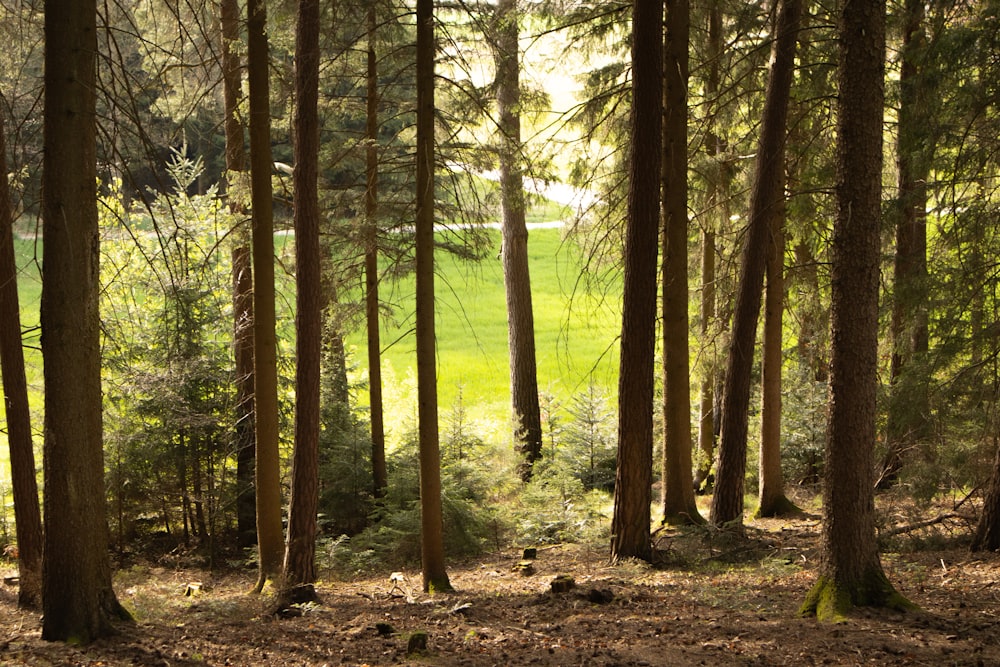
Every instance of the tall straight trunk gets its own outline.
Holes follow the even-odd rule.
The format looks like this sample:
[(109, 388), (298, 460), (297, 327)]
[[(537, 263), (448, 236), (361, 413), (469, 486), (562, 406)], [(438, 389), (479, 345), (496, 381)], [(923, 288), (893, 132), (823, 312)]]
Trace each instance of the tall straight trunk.
[(787, 112), (794, 66), (794, 59), (801, 0), (781, 0), (776, 9), (770, 73), (768, 79), (754, 181), (752, 186), (748, 228), (741, 258), (741, 268), (725, 380), (719, 460), (710, 518), (712, 525), (742, 528), (751, 374), (768, 248), (772, 234), (772, 220), (783, 209), (784, 163)]
[(435, 145), (434, 140), (434, 84), (436, 47), (434, 25), (434, 0), (416, 0), (417, 39), (416, 53), (417, 120), (416, 189), (416, 323), (421, 521), (421, 542), (423, 589), (427, 591), (451, 590), (451, 586), (445, 566), (443, 532), (435, 343), (434, 246)]
[(6, 148), (3, 114), (0, 112), (0, 363), (6, 412), (7, 431), (15, 514), (19, 577), (18, 605), (22, 608), (39, 608), (41, 604), (41, 577), (43, 538), (23, 350), (13, 230), (13, 218), (7, 173)]
[(658, 225), (662, 128), (662, 0), (635, 0), (633, 5), (632, 84), (633, 103), (630, 122), (629, 192), (626, 234), (618, 408), (619, 412), (617, 463), (611, 542), (611, 561), (629, 558), (651, 559), (650, 518), (653, 437), (653, 407)]
[[(695, 464), (694, 486), (696, 490), (706, 491), (714, 456), (715, 444), (715, 424), (717, 417), (714, 410), (717, 369), (717, 352), (711, 334), (712, 323), (716, 318), (716, 272), (715, 268), (716, 236), (712, 220), (727, 221), (725, 201), (726, 166), (724, 160), (725, 142), (717, 133), (715, 113), (710, 113), (707, 121), (710, 126), (706, 129), (708, 148), (715, 161), (715, 170), (707, 185), (708, 189), (707, 202), (712, 215), (707, 217), (702, 234), (701, 281), (702, 285), (700, 334), (704, 345), (703, 375), (700, 383), (699, 406), (698, 455)], [(717, 0), (711, 3), (709, 14), (708, 47), (708, 65), (709, 71), (706, 82), (706, 97), (714, 106), (720, 85), (720, 61), (723, 49), (721, 0)]]
[[(235, 446), (237, 462), (236, 480), (237, 490), (236, 511), (239, 546), (246, 547), (256, 543), (254, 415), (253, 304), (252, 261), (248, 235), (242, 220), (238, 220), (231, 253), (234, 326), (234, 357), (236, 380)], [(230, 212), (242, 219), (247, 213), (241, 183), (234, 182), (246, 168), (244, 126), (239, 117), (239, 106), (241, 99), (241, 67), (237, 44), (240, 40), (238, 0), (222, 0), (220, 4), (220, 18), (222, 42), (222, 63), (225, 116), (227, 186)]]
[(271, 183), (272, 161), (270, 138), (269, 75), (266, 7), (264, 0), (247, 0), (248, 62), (250, 121), (251, 198), (253, 221), (252, 253), (253, 257), (254, 353), (256, 439), (256, 499), (259, 560), (259, 576), (256, 588), (260, 591), (268, 580), (280, 576), (284, 552), (278, 443), (277, 354), (275, 302), (273, 220), (273, 196)]
[(318, 498), (318, 459), (320, 423), (320, 369), (322, 334), (321, 260), (318, 190), (319, 121), (318, 115), (319, 61), (319, 0), (299, 0), (296, 28), (294, 140), (294, 217), (296, 261), (296, 384), (295, 435), (292, 470), (292, 486), (288, 517), (288, 533), (284, 564), (283, 590), (296, 602), (315, 599), (315, 556)]
[(784, 224), (785, 218), (785, 208), (782, 202), (772, 219), (772, 232), (767, 255), (762, 356), (761, 409), (761, 425), (759, 459), (759, 502), (757, 517), (771, 517), (797, 513), (798, 509), (785, 495), (781, 456), (782, 369), (783, 365), (783, 314), (785, 302), (784, 260), (785, 242)]
[(664, 393), (663, 404), (664, 427), (662, 500), (663, 504), (663, 522), (672, 524), (704, 522), (696, 506), (692, 471), (688, 315), (687, 238), (688, 234), (687, 119), (688, 54), (690, 23), (688, 0), (668, 0), (667, 5), (666, 40), (663, 64), (663, 105), (664, 109), (662, 175), (662, 230), (664, 253), (662, 268), (663, 374)]
[(878, 357), (878, 316), (881, 190), (884, 88), (885, 0), (854, 0), (842, 6), (839, 30), (841, 48), (838, 68), (836, 213), (831, 250), (832, 327), (831, 396), (823, 492), (824, 518), (820, 574), (800, 611), (823, 620), (841, 620), (854, 606), (887, 606), (900, 609), (912, 606), (894, 590), (881, 567), (876, 540), (873, 479), (873, 446), (876, 436), (876, 406)]
[(117, 600), (112, 585), (104, 478), (99, 303), (99, 237), (96, 192), (96, 6), (94, 0), (48, 0), (44, 7), (44, 145), (42, 179), (43, 276), (40, 318), (45, 387), (44, 448), (44, 539), (42, 577), (42, 639), (85, 644), (112, 631), (111, 620), (128, 616)]
[(525, 202), (522, 174), (522, 149), (520, 118), (520, 80), (519, 43), (520, 13), (517, 0), (499, 0), (494, 14), (496, 79), (496, 95), (498, 110), (500, 184), (502, 211), (502, 257), (508, 325), (509, 364), (512, 405), (516, 441), (521, 458), (519, 469), (521, 480), (530, 481), (533, 463), (541, 458), (542, 436), (538, 392), (533, 310), (528, 259), (528, 234), (525, 217)]
[(926, 40), (924, 26), (924, 1), (908, 0), (904, 4), (904, 25), (900, 80), (900, 101), (896, 157), (898, 192), (896, 202), (896, 247), (894, 261), (894, 290), (890, 323), (890, 335), (893, 348), (890, 371), (891, 388), (886, 433), (887, 451), (882, 463), (878, 486), (884, 488), (894, 482), (904, 462), (905, 454), (927, 436), (929, 406), (928, 379), (919, 364), (914, 365), (928, 350), (926, 207), (928, 202), (927, 181), (930, 172), (933, 143), (927, 137), (929, 122), (925, 97), (930, 93), (926, 70), (921, 61)]
[(378, 80), (376, 45), (377, 25), (376, 5), (373, 1), (368, 9), (367, 22), (367, 89), (366, 112), (366, 184), (365, 209), (366, 232), (365, 263), (367, 346), (369, 374), (369, 396), (372, 450), (373, 493), (375, 498), (383, 498), (388, 488), (388, 479), (385, 447), (384, 414), (382, 388), (379, 301), (378, 241), (378, 228), (377, 224), (378, 206)]

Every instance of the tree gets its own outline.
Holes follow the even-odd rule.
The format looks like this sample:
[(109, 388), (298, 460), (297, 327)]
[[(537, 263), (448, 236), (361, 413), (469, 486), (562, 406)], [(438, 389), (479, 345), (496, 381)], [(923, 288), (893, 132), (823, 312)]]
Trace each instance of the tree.
[(927, 38), (924, 24), (925, 2), (906, 0), (903, 7), (903, 38), (899, 81), (900, 91), (896, 148), (897, 192), (894, 209), (896, 220), (896, 244), (893, 269), (894, 281), (890, 327), (892, 346), (890, 373), (890, 398), (886, 430), (887, 449), (877, 483), (883, 489), (896, 481), (906, 453), (927, 436), (930, 406), (926, 368), (920, 363), (927, 355), (929, 346), (928, 315), (927, 221), (928, 181), (931, 169), (934, 141), (931, 136), (930, 75), (926, 64)]
[(662, 268), (663, 372), (664, 393), (663, 402), (664, 429), (662, 498), (664, 523), (702, 523), (694, 495), (691, 446), (690, 371), (688, 328), (688, 186), (687, 121), (688, 55), (690, 24), (688, 0), (671, 0), (667, 5), (666, 44), (662, 73), (665, 80), (663, 103), (664, 112), (662, 174), (662, 243), (664, 247)]
[(436, 372), (434, 293), (434, 205), (435, 194), (434, 162), (434, 78), (435, 62), (434, 0), (417, 0), (416, 9), (417, 35), (416, 58), (417, 101), (416, 230), (416, 328), (420, 489), (421, 513), (421, 545), (423, 588), (425, 592), (450, 590), (451, 586), (445, 567), (443, 539), (443, 528)]
[[(762, 355), (761, 406), (761, 424), (759, 458), (759, 504), (756, 515), (766, 517), (793, 513), (799, 510), (785, 495), (781, 456), (782, 372), (783, 362), (783, 315), (785, 304), (784, 270), (786, 209), (783, 194), (786, 188), (784, 139), (773, 158), (777, 164), (776, 183), (772, 194), (778, 198), (770, 215), (770, 238), (767, 246), (765, 270), (764, 318)], [(787, 111), (794, 70), (793, 62), (798, 39), (802, 0), (788, 0), (785, 14), (779, 16), (775, 49), (788, 50), (788, 55), (783, 58), (789, 71), (781, 73), (785, 78), (782, 83), (787, 85), (783, 126), (787, 126)]]
[(296, 242), (296, 407), (291, 499), (289, 504), (288, 533), (284, 563), (283, 594), (290, 603), (317, 599), (314, 589), (318, 494), (318, 444), (320, 428), (320, 370), (322, 329), (321, 265), (318, 184), (319, 121), (317, 112), (319, 84), (319, 0), (299, 0), (296, 30), (295, 76), (296, 98), (294, 133), (295, 161), (294, 175), (294, 221)]
[(376, 499), (384, 496), (388, 486), (382, 393), (381, 354), (379, 306), (378, 235), (378, 178), (379, 174), (378, 137), (378, 70), (376, 48), (377, 22), (377, 5), (372, 1), (367, 12), (366, 113), (366, 175), (365, 208), (366, 239), (364, 253), (365, 277), (365, 302), (369, 380), (369, 397), (371, 428), (372, 452), (373, 494)]
[[(707, 182), (707, 209), (714, 212), (706, 219), (701, 235), (701, 301), (699, 331), (702, 340), (704, 357), (699, 399), (698, 453), (696, 458), (693, 485), (699, 491), (707, 490), (715, 450), (715, 387), (717, 375), (718, 355), (711, 337), (712, 322), (716, 316), (716, 224), (713, 220), (723, 220), (727, 217), (723, 203), (725, 187), (725, 142), (718, 133), (716, 113), (712, 113), (707, 119), (706, 142), (716, 168)], [(709, 11), (708, 42), (708, 73), (705, 84), (705, 96), (715, 106), (720, 86), (720, 63), (723, 47), (721, 0), (712, 1)]]
[(39, 502), (22, 341), (16, 262), (14, 251), (13, 218), (7, 173), (6, 146), (3, 115), (0, 113), (0, 364), (6, 411), (7, 432), (13, 489), (18, 557), (19, 580), (18, 605), (23, 608), (39, 608), (41, 604), (43, 534)]
[[(256, 543), (256, 518), (254, 478), (255, 472), (255, 443), (254, 392), (252, 256), (245, 227), (241, 220), (232, 251), (232, 263), (234, 338), (234, 355), (236, 378), (235, 446), (237, 459), (237, 495), (236, 506), (238, 541), (243, 547)], [(222, 46), (222, 65), (226, 144), (226, 173), (230, 211), (241, 217), (246, 214), (245, 192), (241, 180), (246, 164), (244, 126), (239, 114), (241, 95), (241, 67), (237, 47), (239, 40), (239, 8), (236, 0), (221, 0), (220, 15)]]
[(838, 67), (836, 216), (832, 241), (832, 316), (831, 399), (825, 455), (823, 554), (819, 576), (800, 611), (823, 620), (838, 620), (856, 606), (884, 606), (903, 610), (913, 606), (894, 590), (880, 564), (875, 529), (873, 474), (873, 450), (876, 434), (876, 396), (878, 359), (879, 231), (882, 161), (882, 120), (884, 96), (885, 10), (884, 0), (866, 0), (847, 3), (842, 7), (839, 24), (840, 52)]
[(251, 197), (253, 221), (253, 275), (255, 402), (256, 430), (256, 489), (257, 533), (259, 553), (259, 578), (256, 588), (261, 591), (266, 581), (281, 574), (284, 543), (282, 533), (278, 438), (279, 434), (277, 388), (277, 345), (275, 333), (275, 310), (272, 169), (270, 126), (268, 44), (265, 0), (249, 0), (247, 7), (249, 100), (250, 122)]
[(632, 23), (632, 108), (630, 122), (629, 192), (626, 229), (618, 408), (619, 412), (618, 449), (611, 542), (611, 560), (616, 561), (628, 558), (651, 559), (650, 516), (653, 424), (652, 420), (657, 268), (657, 249), (662, 131), (662, 86), (663, 2), (658, 0), (634, 0)]
[(541, 457), (542, 437), (538, 393), (534, 332), (534, 320), (528, 260), (528, 233), (525, 220), (525, 200), (522, 176), (522, 150), (520, 112), (520, 11), (517, 0), (500, 0), (496, 7), (493, 24), (494, 36), (493, 51), (496, 68), (496, 92), (499, 138), (500, 187), (502, 210), (501, 232), (502, 236), (502, 259), (507, 312), (510, 380), (513, 415), (516, 426), (515, 437), (521, 457), (519, 468), (521, 479), (526, 482), (530, 480), (533, 463)]
[(784, 0), (778, 4), (774, 21), (772, 55), (750, 204), (750, 218), (741, 257), (740, 277), (732, 327), (732, 336), (726, 369), (718, 468), (710, 518), (713, 526), (742, 525), (744, 478), (745, 474), (751, 375), (765, 269), (773, 217), (780, 214), (784, 185), (784, 151), (789, 94), (793, 74), (797, 24), (801, 5), (799, 0)]
[(98, 260), (99, 252), (96, 191), (96, 6), (94, 0), (52, 0), (44, 6), (45, 55), (43, 192), (42, 211), (44, 237), (41, 318), (45, 390), (44, 495), (45, 525), (42, 575), (43, 639), (85, 644), (112, 631), (111, 620), (129, 618), (112, 589), (104, 478), (102, 422)]

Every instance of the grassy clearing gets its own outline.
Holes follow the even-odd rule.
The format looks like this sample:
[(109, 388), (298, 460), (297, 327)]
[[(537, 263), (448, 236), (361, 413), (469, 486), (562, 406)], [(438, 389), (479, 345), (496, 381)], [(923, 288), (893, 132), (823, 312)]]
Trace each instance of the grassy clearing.
[[(506, 311), (501, 262), (497, 258), (500, 248), (500, 231), (491, 231), (494, 249), (483, 262), (472, 263), (437, 252), (437, 312), (439, 407), (443, 422), (459, 402), (483, 437), (507, 437), (509, 413), (509, 383)], [(591, 379), (610, 396), (615, 393), (618, 361), (616, 340), (620, 326), (620, 299), (585, 293), (577, 284), (581, 261), (575, 243), (562, 240), (562, 229), (531, 229), (529, 246), (540, 392), (550, 395), (556, 405), (567, 405), (573, 395), (585, 389)], [(382, 336), (388, 424), (391, 436), (399, 437), (416, 419), (414, 308), (414, 280), (410, 278), (383, 289), (384, 299), (396, 305), (396, 316), (383, 322)], [(22, 326), (26, 332), (26, 366), (39, 446), (41, 442), (42, 368), (38, 329), (41, 294), (40, 265), (41, 245), (32, 240), (16, 241)], [(364, 331), (357, 331), (347, 339), (360, 376), (367, 376)], [(8, 478), (6, 446), (0, 446), (0, 493)], [(285, 252), (289, 236), (278, 239)], [(547, 211), (539, 216), (552, 218), (557, 210)], [(364, 403), (368, 393), (359, 391), (359, 399)]]
[[(506, 310), (501, 263), (496, 257), (500, 244), (499, 232), (493, 232), (494, 250), (485, 261), (473, 264), (437, 252), (436, 314), (439, 403), (442, 414), (451, 409), (459, 398), (470, 417), (505, 430), (509, 412), (509, 377)], [(610, 395), (616, 391), (617, 363), (617, 337), (620, 327), (620, 300), (585, 293), (575, 285), (580, 269), (578, 249), (571, 241), (563, 242), (560, 229), (532, 229), (529, 233), (529, 257), (532, 286), (539, 390), (564, 404), (592, 380)], [(398, 427), (413, 419), (416, 410), (412, 376), (415, 372), (414, 283), (411, 278), (385, 289), (387, 300), (398, 305), (395, 320), (382, 323), (383, 361), (386, 372), (388, 418)], [(363, 331), (348, 338), (361, 371), (367, 373)]]

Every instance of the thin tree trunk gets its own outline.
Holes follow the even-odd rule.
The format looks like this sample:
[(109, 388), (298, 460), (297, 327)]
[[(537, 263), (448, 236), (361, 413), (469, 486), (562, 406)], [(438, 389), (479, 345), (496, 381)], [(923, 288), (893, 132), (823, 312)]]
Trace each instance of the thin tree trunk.
[(521, 458), (519, 471), (522, 481), (530, 481), (533, 463), (540, 458), (542, 437), (538, 393), (533, 309), (528, 259), (528, 234), (525, 218), (525, 202), (522, 174), (522, 149), (520, 119), (519, 9), (517, 0), (499, 0), (494, 14), (496, 79), (496, 95), (498, 111), (500, 183), (502, 211), (502, 257), (508, 324), (509, 366), (515, 437)]
[(772, 220), (772, 231), (767, 258), (764, 315), (764, 339), (762, 348), (761, 423), (759, 458), (759, 502), (757, 517), (783, 516), (798, 513), (798, 509), (785, 495), (781, 456), (782, 369), (783, 363), (783, 316), (785, 296), (784, 283), (784, 262), (785, 236), (784, 232), (785, 208), (782, 202)]
[(667, 4), (666, 37), (663, 66), (663, 103), (664, 109), (662, 175), (662, 243), (664, 247), (662, 268), (663, 374), (664, 393), (663, 402), (664, 425), (662, 502), (664, 524), (704, 523), (695, 502), (691, 449), (690, 368), (688, 330), (688, 263), (687, 100), (690, 19), (688, 0), (670, 0)]
[(296, 28), (294, 146), (294, 222), (296, 241), (296, 390), (295, 436), (292, 470), (292, 488), (289, 509), (287, 544), (284, 563), (283, 595), (288, 603), (315, 600), (315, 554), (318, 500), (318, 446), (320, 427), (320, 369), (322, 334), (321, 262), (318, 187), (319, 120), (318, 115), (319, 65), (319, 0), (299, 0)]
[(611, 540), (611, 561), (629, 558), (651, 559), (650, 515), (653, 437), (654, 364), (660, 171), (662, 132), (662, 0), (635, 0), (633, 6), (632, 81), (633, 103), (630, 122), (629, 196), (626, 231), (619, 386), (618, 452)]
[(443, 532), (435, 341), (434, 255), (434, 177), (435, 155), (434, 132), (434, 79), (436, 47), (434, 28), (434, 0), (416, 0), (417, 39), (416, 52), (417, 110), (416, 193), (416, 324), (421, 520), (421, 543), (423, 588), (425, 592), (450, 590), (451, 586), (445, 566)]
[(777, 5), (774, 27), (775, 40), (772, 47), (772, 64), (768, 79), (756, 168), (751, 194), (749, 223), (741, 259), (741, 267), (725, 381), (719, 460), (711, 511), (712, 525), (742, 528), (751, 375), (768, 246), (772, 231), (773, 216), (779, 215), (783, 204), (784, 168), (784, 152), (789, 95), (794, 68), (794, 59), (801, 0), (783, 0)]
[[(717, 416), (714, 411), (716, 382), (718, 371), (718, 356), (711, 332), (713, 322), (716, 318), (716, 271), (715, 266), (716, 236), (712, 220), (728, 221), (725, 202), (727, 167), (724, 156), (726, 149), (725, 141), (716, 134), (716, 113), (710, 113), (708, 119), (707, 142), (715, 163), (715, 170), (708, 183), (707, 205), (713, 215), (707, 217), (702, 234), (701, 280), (702, 284), (700, 332), (703, 344), (703, 375), (700, 385), (699, 409), (698, 454), (695, 464), (694, 488), (703, 493), (709, 490), (709, 479), (714, 461), (716, 425)], [(708, 44), (708, 63), (709, 71), (706, 82), (706, 98), (714, 105), (719, 92), (720, 64), (723, 48), (721, 0), (711, 2), (709, 17)]]
[(885, 606), (902, 609), (912, 607), (890, 584), (879, 561), (875, 528), (873, 476), (873, 445), (876, 435), (876, 404), (878, 357), (878, 318), (881, 182), (875, 175), (882, 173), (885, 29), (885, 0), (855, 0), (842, 6), (839, 32), (841, 48), (838, 70), (836, 215), (831, 249), (832, 327), (831, 396), (823, 494), (825, 512), (820, 573), (800, 612), (815, 615), (822, 620), (841, 620), (854, 606)]
[(41, 608), (41, 575), (43, 538), (23, 350), (14, 243), (12, 210), (7, 175), (6, 148), (3, 116), (0, 112), (0, 362), (6, 411), (6, 420), (14, 503), (19, 575), (18, 605), (22, 608)]
[(367, 56), (366, 149), (366, 180), (365, 215), (367, 230), (365, 253), (366, 311), (368, 363), (369, 369), (369, 393), (372, 451), (373, 492), (375, 498), (383, 498), (388, 487), (385, 445), (384, 414), (382, 389), (379, 301), (378, 243), (378, 99), (378, 78), (376, 50), (377, 20), (376, 4), (372, 2), (368, 9), (367, 24), (368, 35)]
[(251, 195), (253, 219), (254, 329), (256, 447), (256, 496), (259, 575), (256, 590), (261, 591), (267, 580), (280, 576), (284, 551), (278, 445), (277, 353), (275, 304), (272, 169), (269, 99), (267, 21), (264, 0), (248, 0), (247, 11), (250, 124)]
[(904, 462), (905, 453), (927, 437), (929, 401), (926, 372), (912, 361), (918, 361), (928, 351), (926, 228), (927, 184), (933, 148), (927, 136), (929, 121), (923, 96), (930, 93), (921, 61), (925, 47), (924, 20), (924, 1), (908, 0), (904, 5), (904, 27), (900, 79), (900, 101), (896, 157), (898, 178), (896, 245), (894, 264), (894, 289), (890, 325), (890, 335), (893, 348), (890, 371), (891, 390), (886, 431), (887, 452), (882, 462), (878, 485), (882, 489), (894, 483)]
[(246, 167), (244, 126), (239, 117), (239, 106), (241, 99), (241, 65), (236, 45), (239, 41), (239, 9), (237, 0), (222, 0), (220, 4), (220, 18), (222, 41), (222, 60), (226, 147), (227, 190), (230, 212), (239, 217), (232, 252), (232, 279), (234, 326), (234, 357), (236, 381), (235, 444), (237, 463), (236, 481), (237, 491), (236, 509), (239, 546), (246, 547), (256, 543), (256, 517), (254, 479), (255, 471), (253, 321), (252, 257), (247, 230), (242, 219), (247, 213), (243, 184), (238, 180)]

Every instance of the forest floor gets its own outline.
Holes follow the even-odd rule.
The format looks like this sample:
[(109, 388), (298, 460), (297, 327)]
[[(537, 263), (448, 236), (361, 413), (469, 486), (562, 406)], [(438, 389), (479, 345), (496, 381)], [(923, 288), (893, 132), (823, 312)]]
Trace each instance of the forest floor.
[[(944, 521), (922, 530), (904, 532), (885, 545), (882, 562), (890, 579), (921, 611), (907, 613), (862, 609), (844, 624), (826, 624), (798, 616), (798, 609), (817, 574), (820, 518), (810, 515), (794, 521), (756, 520), (747, 523), (747, 539), (736, 541), (703, 528), (657, 533), (660, 566), (634, 562), (610, 567), (605, 546), (567, 545), (540, 547), (528, 573), (514, 570), (524, 554), (518, 549), (448, 566), (455, 592), (423, 595), (417, 569), (342, 580), (326, 574), (317, 586), (322, 602), (294, 608), (292, 617), (280, 619), (270, 612), (274, 598), (247, 594), (256, 577), (252, 568), (216, 573), (189, 567), (176, 556), (119, 570), (115, 583), (119, 597), (136, 616), (136, 623), (122, 626), (118, 635), (80, 648), (41, 641), (39, 615), (16, 610), (14, 588), (0, 589), (0, 665), (531, 665), (670, 665), (1000, 665), (1000, 556), (971, 554), (961, 545), (969, 524)], [(415, 632), (427, 633), (427, 652), (407, 654), (408, 643)], [(552, 593), (551, 582), (559, 575), (572, 576), (576, 585), (566, 592)]]

